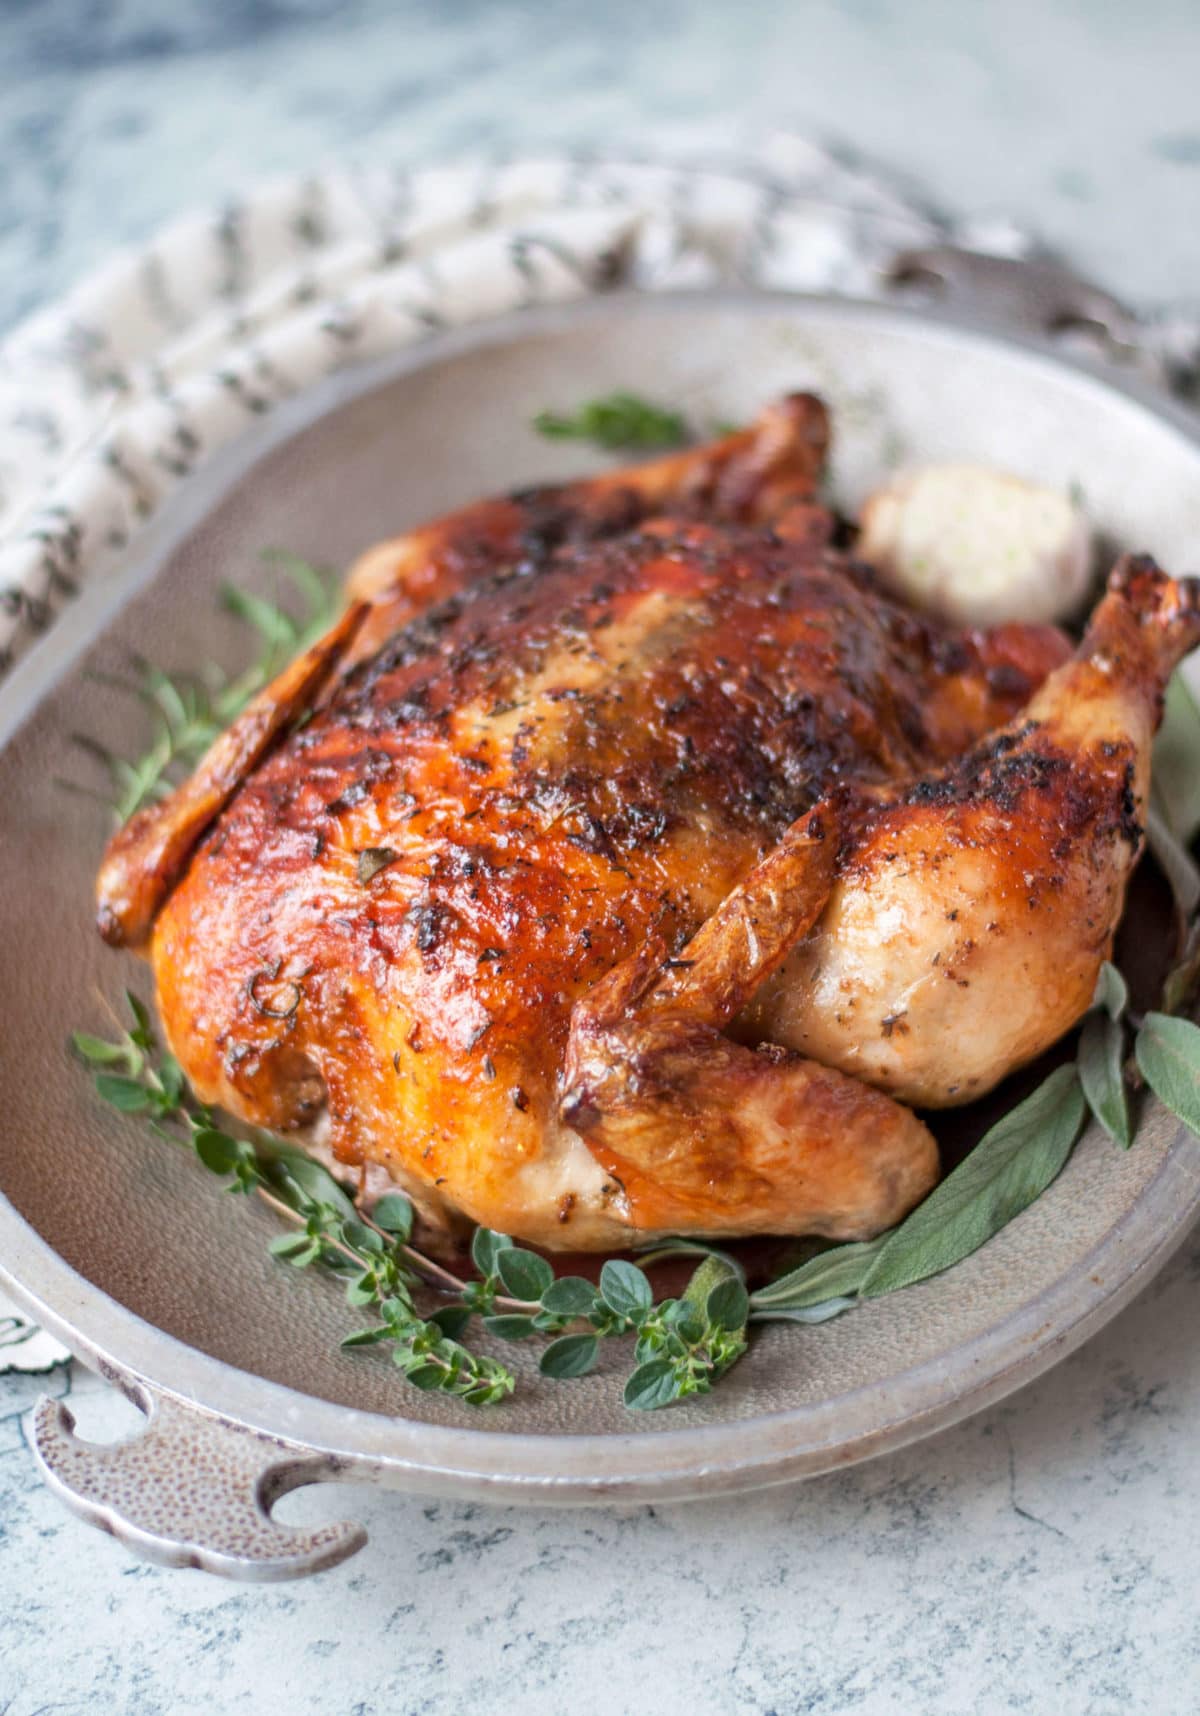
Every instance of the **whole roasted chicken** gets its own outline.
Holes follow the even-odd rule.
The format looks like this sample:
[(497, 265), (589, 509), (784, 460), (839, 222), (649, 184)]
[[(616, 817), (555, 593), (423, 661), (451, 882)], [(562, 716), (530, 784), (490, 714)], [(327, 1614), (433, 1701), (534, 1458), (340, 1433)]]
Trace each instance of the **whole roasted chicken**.
[(352, 573), (345, 617), (255, 701), (172, 798), (136, 816), (113, 841), (99, 878), (100, 928), (109, 941), (148, 948), (169, 1042), (200, 1097), (405, 1187), (428, 1220), (480, 1222), (552, 1249), (620, 1249), (658, 1234), (870, 1236), (903, 1216), (935, 1183), (939, 1152), (914, 1110), (972, 1100), (1062, 1035), (1088, 1008), (1141, 846), (1151, 741), (1169, 671), (1200, 636), (1200, 585), (1172, 581), (1144, 557), (1121, 561), (1078, 649), (1046, 625), (953, 631), (890, 598), (870, 568), (834, 546), (834, 520), (814, 499), (827, 442), (826, 414), (817, 399), (798, 394), (773, 405), (744, 433), (631, 470), (483, 502), (371, 552)]

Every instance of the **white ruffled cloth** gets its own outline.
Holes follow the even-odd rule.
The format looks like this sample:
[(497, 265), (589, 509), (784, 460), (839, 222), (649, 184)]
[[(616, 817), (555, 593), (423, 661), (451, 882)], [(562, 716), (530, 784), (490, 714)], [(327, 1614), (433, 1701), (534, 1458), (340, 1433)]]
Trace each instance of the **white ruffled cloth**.
[[(660, 161), (534, 160), (440, 169), (349, 168), (266, 186), (221, 210), (184, 218), (143, 249), (124, 254), (66, 298), (27, 320), (0, 347), (0, 673), (7, 669), (87, 579), (102, 577), (118, 563), (142, 523), (206, 457), (284, 400), (331, 372), (427, 338), (440, 330), (531, 306), (620, 289), (699, 289), (725, 283), (875, 297), (897, 250), (947, 241), (1019, 255), (1026, 241), (1004, 225), (953, 227), (879, 178), (803, 139), (783, 137), (748, 155), (663, 165)], [(43, 1369), (68, 1355), (0, 1299), (0, 1369)], [(1200, 346), (1193, 324), (1167, 318), (1146, 326), (1147, 340), (1194, 361)]]

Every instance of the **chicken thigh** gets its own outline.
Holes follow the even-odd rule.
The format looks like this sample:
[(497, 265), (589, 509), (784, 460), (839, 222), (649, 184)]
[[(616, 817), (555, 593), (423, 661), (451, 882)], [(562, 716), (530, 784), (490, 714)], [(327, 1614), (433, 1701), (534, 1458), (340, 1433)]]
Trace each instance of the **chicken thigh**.
[(813, 499), (826, 437), (820, 403), (795, 395), (738, 436), (628, 472), (470, 507), (360, 561), (341, 628), (247, 712), (188, 784), (115, 837), (99, 879), (101, 928), (109, 940), (148, 947), (170, 1044), (200, 1097), (402, 1184), (429, 1220), (482, 1222), (551, 1249), (615, 1249), (662, 1233), (870, 1235), (900, 1218), (937, 1179), (936, 1144), (898, 1095), (923, 1104), (966, 1100), (1057, 1038), (1087, 1007), (1140, 843), (1149, 743), (1167, 673), (1200, 633), (1194, 589), (1139, 561), (1123, 565), (1074, 659), (1061, 632), (1037, 625), (954, 632), (888, 600), (868, 569), (830, 547), (831, 521)]

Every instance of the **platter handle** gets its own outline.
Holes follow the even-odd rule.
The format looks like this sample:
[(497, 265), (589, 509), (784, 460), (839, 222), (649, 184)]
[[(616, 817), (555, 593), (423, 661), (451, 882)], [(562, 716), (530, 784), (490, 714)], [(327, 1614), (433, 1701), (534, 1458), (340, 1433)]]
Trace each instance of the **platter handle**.
[(32, 1438), (36, 1461), (48, 1485), (75, 1514), (113, 1535), (140, 1558), (175, 1567), (195, 1567), (230, 1579), (259, 1582), (295, 1579), (332, 1567), (355, 1553), (367, 1541), (364, 1527), (346, 1521), (312, 1528), (284, 1526), (270, 1518), (275, 1502), (293, 1489), (339, 1476), (338, 1461), (202, 1412), (171, 1397), (137, 1387), (128, 1393), (147, 1419), (143, 1430), (110, 1445), (85, 1441), (75, 1434), (73, 1416), (64, 1401), (44, 1396), (35, 1409)]
[(894, 293), (987, 319), (1000, 326), (1037, 337), (1063, 340), (1106, 362), (1136, 367), (1160, 382), (1166, 380), (1160, 358), (1147, 348), (1138, 319), (1120, 300), (1050, 256), (1009, 257), (947, 244), (903, 250), (894, 256), (886, 270), (886, 284)]

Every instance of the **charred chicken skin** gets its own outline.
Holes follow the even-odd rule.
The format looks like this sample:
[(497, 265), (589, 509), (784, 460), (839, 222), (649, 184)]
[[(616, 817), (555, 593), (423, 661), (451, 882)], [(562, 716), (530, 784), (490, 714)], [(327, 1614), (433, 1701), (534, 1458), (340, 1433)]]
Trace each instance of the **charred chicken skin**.
[(149, 951), (168, 1039), (199, 1095), (254, 1123), (306, 1136), (347, 1164), (400, 1182), (430, 1220), (480, 1222), (551, 1249), (619, 1249), (661, 1234), (870, 1236), (902, 1217), (937, 1180), (937, 1146), (911, 1108), (969, 1101), (1054, 1041), (1087, 1010), (1141, 844), (1151, 741), (1170, 669), (1200, 638), (1200, 585), (1170, 580), (1145, 558), (1121, 562), (1079, 648), (1044, 625), (953, 632), (889, 600), (866, 567), (831, 546), (832, 519), (814, 500), (828, 429), (820, 402), (799, 394), (774, 405), (745, 433), (628, 472), (481, 503), (370, 553), (350, 575), (351, 605), (337, 627), (246, 711), (189, 782), (114, 838), (99, 879), (100, 927), (109, 940)]

